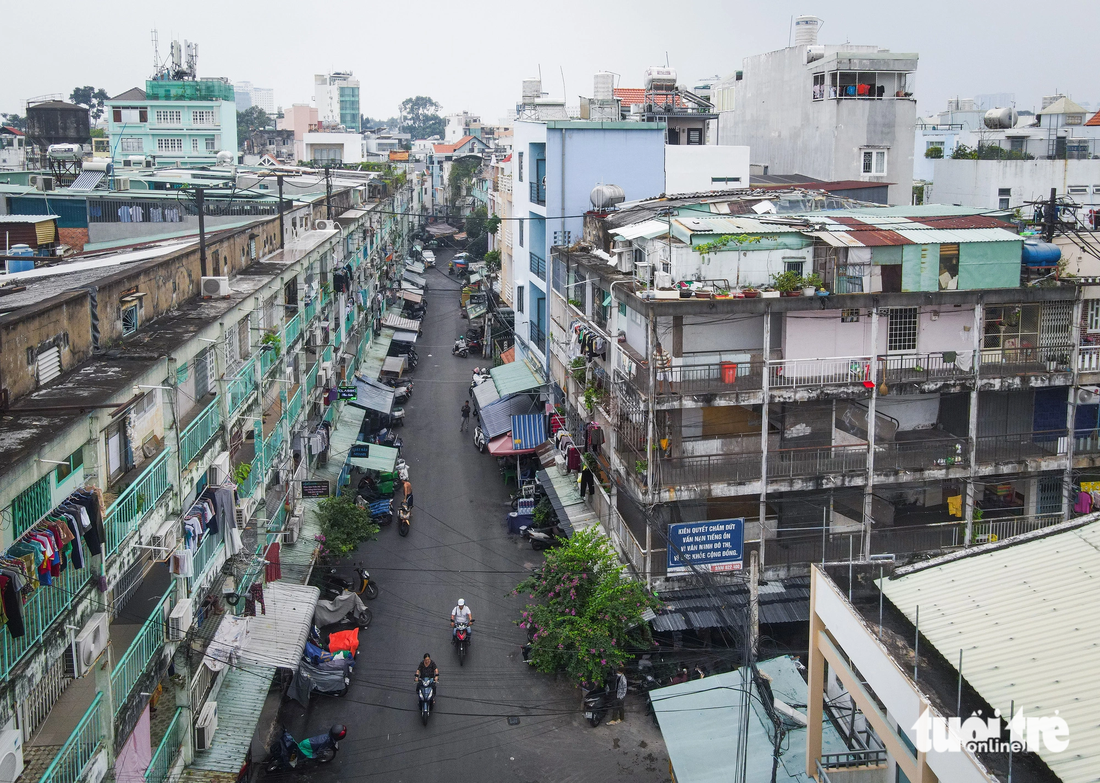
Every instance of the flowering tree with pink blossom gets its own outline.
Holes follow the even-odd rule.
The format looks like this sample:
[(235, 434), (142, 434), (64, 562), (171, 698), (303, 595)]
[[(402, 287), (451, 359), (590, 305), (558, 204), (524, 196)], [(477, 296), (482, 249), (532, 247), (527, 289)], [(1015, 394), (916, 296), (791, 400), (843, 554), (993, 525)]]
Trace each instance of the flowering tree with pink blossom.
[(528, 630), (531, 646), (529, 661), (539, 672), (549, 673), (562, 671), (579, 683), (598, 683), (611, 670), (652, 646), (651, 631), (642, 613), (660, 608), (659, 602), (648, 594), (642, 583), (626, 577), (611, 542), (595, 526), (574, 534), (562, 547), (546, 551), (544, 566), (517, 586), (515, 594), (525, 593), (539, 602), (527, 605), (518, 624)]

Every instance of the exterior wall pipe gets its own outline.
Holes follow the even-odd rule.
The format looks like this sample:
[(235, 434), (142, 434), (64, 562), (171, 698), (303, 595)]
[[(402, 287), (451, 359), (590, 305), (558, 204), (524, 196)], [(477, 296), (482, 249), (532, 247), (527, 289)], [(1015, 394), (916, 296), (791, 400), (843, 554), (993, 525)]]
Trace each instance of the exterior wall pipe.
[(974, 384), (969, 397), (968, 424), (969, 450), (968, 457), (970, 474), (965, 487), (965, 506), (964, 510), (965, 528), (964, 547), (970, 546), (973, 540), (973, 529), (975, 498), (975, 478), (977, 471), (978, 417), (982, 331), (984, 312), (982, 302), (977, 302), (974, 307), (974, 318), (972, 328), (972, 335)]
[(1073, 497), (1076, 418), (1079, 382), (1079, 367), (1080, 331), (1083, 305), (1082, 296), (1082, 289), (1079, 285), (1076, 290), (1070, 333), (1072, 344), (1070, 359), (1071, 363), (1070, 368), (1074, 379), (1069, 389), (1069, 403), (1067, 407), (1067, 457), (1063, 480), (1062, 505), (1062, 517), (1068, 519)]
[(874, 457), (876, 426), (876, 404), (878, 389), (878, 372), (877, 349), (879, 309), (877, 299), (873, 303), (871, 318), (871, 357), (869, 372), (872, 385), (868, 409), (867, 437), (868, 443), (866, 462), (866, 470), (867, 478), (864, 492), (863, 513), (863, 560), (869, 560), (871, 549), (870, 537), (873, 506), (874, 466)]
[(766, 529), (767, 472), (769, 417), (769, 395), (770, 369), (768, 361), (770, 357), (771, 327), (771, 304), (765, 306), (763, 326), (763, 361), (762, 384), (763, 391), (761, 415), (761, 483), (758, 512), (760, 535), (759, 551), (760, 555), (760, 568), (762, 572), (766, 562), (765, 555), (767, 534)]

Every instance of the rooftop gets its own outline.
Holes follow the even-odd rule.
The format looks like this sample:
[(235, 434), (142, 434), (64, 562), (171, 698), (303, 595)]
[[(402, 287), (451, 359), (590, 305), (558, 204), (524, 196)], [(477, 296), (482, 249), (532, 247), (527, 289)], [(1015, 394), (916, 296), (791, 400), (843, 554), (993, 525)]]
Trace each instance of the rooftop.
[(1066, 97), (1063, 97), (1036, 113), (1039, 115), (1076, 114), (1085, 114), (1088, 110)]

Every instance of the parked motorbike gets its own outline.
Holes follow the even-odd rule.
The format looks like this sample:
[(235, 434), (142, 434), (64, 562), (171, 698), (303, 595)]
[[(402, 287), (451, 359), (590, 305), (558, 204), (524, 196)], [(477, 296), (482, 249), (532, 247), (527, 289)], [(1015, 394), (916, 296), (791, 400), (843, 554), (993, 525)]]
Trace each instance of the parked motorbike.
[(531, 542), (532, 549), (539, 551), (554, 547), (559, 547), (564, 545), (566, 541), (566, 536), (557, 525), (543, 528), (535, 528), (525, 525), (520, 528), (521, 537)]
[(471, 352), (475, 353), (479, 353), (484, 349), (480, 339), (471, 339), (464, 336), (459, 336), (455, 341), (452, 348), (452, 355), (458, 355), (462, 358), (466, 358)]
[(356, 579), (354, 583), (338, 575), (336, 569), (332, 569), (325, 575), (322, 590), (322, 597), (329, 599), (335, 598), (346, 590), (369, 600), (377, 598), (379, 592), (376, 582), (372, 581), (369, 573), (365, 568), (355, 567)]
[(412, 380), (393, 378), (388, 378), (383, 380), (383, 382), (395, 389), (395, 402), (400, 404), (406, 402), (411, 398), (413, 391), (413, 384)]
[(488, 442), (480, 425), (474, 427), (473, 436), (473, 443), (480, 453), (484, 453), (487, 449)]
[(405, 499), (398, 510), (397, 515), (398, 532), (403, 537), (408, 535), (410, 529), (411, 519), (411, 513), (412, 509), (408, 499)]
[(470, 394), (472, 395), (475, 388), (485, 382), (491, 380), (491, 376), (488, 372), (475, 374), (473, 377), (469, 389)]
[(349, 627), (357, 627), (364, 629), (369, 627), (373, 618), (371, 610), (363, 603), (358, 594), (346, 590), (339, 595), (331, 599), (319, 599), (314, 610), (314, 624), (318, 627), (325, 627), (339, 624)]
[(470, 619), (469, 622), (463, 621), (455, 622), (453, 642), (458, 652), (460, 662), (460, 666), (464, 665), (464, 661), (471, 639), (471, 630), (470, 626), (474, 620)]
[(421, 677), (418, 682), (417, 689), (418, 699), (420, 712), (423, 725), (427, 725), (435, 700), (435, 685), (433, 677)]
[(276, 772), (294, 769), (301, 763), (308, 761), (323, 763), (331, 762), (335, 757), (339, 747), (339, 742), (346, 737), (347, 730), (345, 726), (337, 724), (331, 727), (327, 733), (309, 738), (299, 742), (284, 727), (270, 750), (270, 757), (267, 772)]
[(611, 706), (612, 694), (610, 689), (606, 685), (587, 691), (584, 696), (584, 716), (593, 728), (597, 727), (603, 720)]

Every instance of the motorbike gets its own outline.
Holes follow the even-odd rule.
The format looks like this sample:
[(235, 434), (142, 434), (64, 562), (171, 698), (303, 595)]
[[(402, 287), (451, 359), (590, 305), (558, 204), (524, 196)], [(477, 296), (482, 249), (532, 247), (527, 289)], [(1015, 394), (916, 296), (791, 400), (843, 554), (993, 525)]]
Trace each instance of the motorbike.
[(381, 429), (373, 435), (369, 437), (368, 442), (400, 449), (403, 445), (403, 441), (396, 433), (394, 429), (391, 427)]
[(474, 427), (473, 436), (473, 443), (480, 453), (484, 453), (487, 449), (488, 442), (480, 425)]
[(480, 339), (471, 339), (464, 336), (459, 336), (455, 341), (452, 348), (452, 355), (458, 355), (462, 358), (467, 358), (470, 352), (479, 353), (484, 349)]
[(470, 626), (473, 622), (472, 618), (469, 622), (459, 621), (455, 623), (453, 641), (458, 652), (460, 662), (460, 666), (464, 665), (464, 661), (471, 639), (471, 631)]
[(339, 741), (346, 737), (346, 727), (338, 724), (331, 727), (326, 734), (318, 735), (298, 742), (284, 727), (270, 750), (270, 760), (266, 771), (271, 773), (295, 769), (299, 763), (309, 760), (319, 763), (328, 763), (334, 759), (339, 747)]
[(520, 528), (521, 537), (530, 541), (533, 550), (538, 551), (550, 548), (563, 546), (566, 541), (566, 536), (557, 525), (543, 528), (535, 528), (525, 525)]
[(398, 532), (403, 537), (408, 535), (411, 522), (411, 505), (407, 499), (405, 499), (398, 510), (397, 515)]
[(357, 580), (354, 584), (336, 573), (336, 569), (332, 569), (325, 575), (322, 590), (322, 597), (331, 599), (336, 597), (346, 590), (369, 600), (377, 598), (379, 591), (376, 583), (372, 580), (366, 568), (355, 567)]
[(604, 686), (587, 691), (584, 696), (584, 716), (593, 728), (597, 727), (603, 720), (611, 706), (612, 694), (609, 687)]
[(479, 373), (473, 377), (469, 389), (470, 394), (472, 395), (475, 388), (485, 382), (491, 380), (491, 375), (487, 373)]
[(417, 690), (420, 712), (423, 725), (427, 725), (435, 699), (435, 685), (433, 677), (422, 677), (418, 679)]
[(413, 382), (410, 380), (395, 378), (387, 378), (382, 381), (395, 389), (395, 402), (399, 404), (406, 402), (411, 398), (413, 391)]

